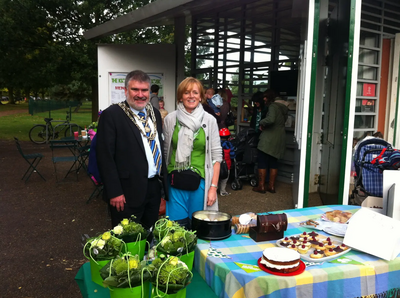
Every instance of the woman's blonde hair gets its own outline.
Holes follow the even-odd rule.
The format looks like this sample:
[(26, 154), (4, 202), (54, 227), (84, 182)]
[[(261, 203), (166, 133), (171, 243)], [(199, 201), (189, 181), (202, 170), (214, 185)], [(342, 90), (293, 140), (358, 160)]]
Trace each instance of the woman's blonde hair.
[(200, 94), (201, 102), (203, 102), (205, 98), (205, 93), (204, 88), (201, 82), (197, 79), (193, 77), (189, 77), (185, 79), (179, 84), (179, 85), (177, 89), (177, 101), (178, 105), (180, 101), (183, 97), (183, 95), (187, 90), (191, 90), (193, 85), (195, 84), (198, 86)]

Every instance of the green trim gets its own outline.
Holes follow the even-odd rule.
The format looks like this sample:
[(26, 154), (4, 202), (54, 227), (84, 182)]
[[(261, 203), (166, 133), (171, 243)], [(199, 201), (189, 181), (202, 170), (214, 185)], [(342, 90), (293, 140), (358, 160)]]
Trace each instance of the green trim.
[(400, 90), (400, 85), (399, 81), (400, 75), (400, 54), (399, 57), (399, 64), (397, 84), (397, 92), (396, 105), (394, 121), (395, 120), (394, 128), (393, 143), (393, 147), (395, 148), (397, 147), (396, 140), (398, 117), (399, 97), (400, 98), (399, 94)]
[(348, 52), (346, 81), (345, 104), (344, 111), (343, 130), (342, 143), (340, 171), (339, 183), (338, 200), (338, 204), (343, 204), (343, 200), (344, 186), (346, 174), (347, 147), (348, 138), (349, 122), (349, 118), (351, 99), (352, 72), (353, 68), (354, 39), (355, 25), (355, 14), (356, 0), (351, 0), (350, 14), (349, 35), (349, 48)]
[(311, 73), (310, 88), (309, 109), (308, 114), (307, 137), (306, 153), (305, 170), (304, 192), (303, 197), (303, 208), (308, 207), (309, 201), (309, 192), (310, 170), (312, 142), (312, 135), (314, 116), (315, 87), (316, 85), (317, 62), (318, 46), (319, 31), (320, 13), (320, 0), (315, 0), (314, 14), (313, 37), (313, 42), (312, 51), (313, 55), (311, 63)]

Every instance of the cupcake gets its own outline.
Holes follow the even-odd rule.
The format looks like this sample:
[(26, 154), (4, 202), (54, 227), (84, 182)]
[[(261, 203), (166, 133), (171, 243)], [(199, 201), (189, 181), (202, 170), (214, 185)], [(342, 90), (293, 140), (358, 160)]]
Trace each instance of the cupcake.
[(336, 254), (336, 252), (332, 249), (334, 248), (328, 248), (330, 249), (326, 249), (324, 253), (325, 253), (326, 256), (331, 256)]
[(308, 252), (309, 248), (310, 247), (308, 247), (303, 244), (304, 245), (299, 246), (297, 249), (300, 254), (306, 254)]
[(310, 257), (315, 259), (319, 259), (323, 257), (324, 255), (324, 253), (323, 252), (318, 250), (314, 250), (313, 253), (310, 254)]

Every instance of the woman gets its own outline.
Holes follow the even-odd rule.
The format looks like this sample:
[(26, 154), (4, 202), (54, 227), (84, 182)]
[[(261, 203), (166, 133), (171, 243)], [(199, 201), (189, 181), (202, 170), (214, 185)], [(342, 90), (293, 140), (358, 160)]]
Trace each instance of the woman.
[[(278, 160), (284, 157), (285, 149), (285, 124), (288, 114), (287, 102), (278, 98), (271, 100), (270, 98), (264, 97), (269, 105), (266, 117), (260, 121), (261, 132), (257, 148), (258, 152), (257, 161), (258, 159), (258, 174), (259, 185), (253, 188), (252, 191), (263, 193), (267, 192), (275, 193), (275, 183), (278, 171)], [(265, 189), (265, 181), (267, 176), (267, 172), (269, 173), (268, 185)]]
[(250, 123), (250, 127), (254, 129), (258, 137), (261, 133), (260, 126), (260, 121), (265, 117), (268, 110), (267, 106), (264, 103), (264, 94), (260, 91), (258, 91), (252, 95), (251, 101), (254, 102), (254, 106), (252, 116)]
[(200, 81), (194, 78), (190, 77), (182, 81), (178, 87), (177, 92), (177, 110), (168, 114), (164, 120), (164, 157), (168, 166), (169, 180), (171, 183), (171, 173), (175, 170), (181, 172), (189, 168), (201, 175), (200, 184), (196, 190), (189, 190), (179, 189), (174, 186), (168, 185), (169, 199), (167, 203), (166, 213), (169, 218), (178, 222), (187, 228), (190, 228), (190, 223), (193, 212), (201, 210), (218, 210), (217, 194), (217, 190), (222, 152), (217, 122), (213, 116), (205, 112), (201, 103), (205, 99), (205, 95), (203, 87)]

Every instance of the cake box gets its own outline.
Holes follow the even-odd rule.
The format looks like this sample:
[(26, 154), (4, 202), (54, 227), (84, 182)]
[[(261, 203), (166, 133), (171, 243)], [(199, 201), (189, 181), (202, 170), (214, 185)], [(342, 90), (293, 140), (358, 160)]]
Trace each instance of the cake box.
[(257, 227), (251, 227), (249, 231), (249, 235), (254, 241), (258, 242), (263, 241), (267, 241), (280, 239), (284, 237), (284, 232), (287, 228), (287, 215), (285, 213), (277, 214), (257, 215)]
[(386, 215), (384, 211), (383, 204), (383, 198), (381, 197), (369, 196), (362, 202), (361, 207), (367, 208), (373, 211), (377, 212), (381, 214)]

